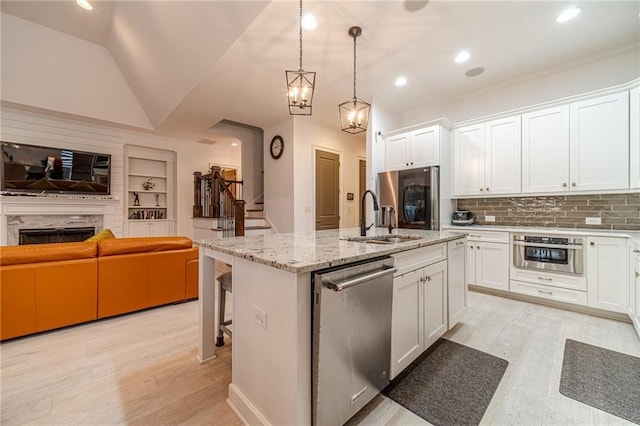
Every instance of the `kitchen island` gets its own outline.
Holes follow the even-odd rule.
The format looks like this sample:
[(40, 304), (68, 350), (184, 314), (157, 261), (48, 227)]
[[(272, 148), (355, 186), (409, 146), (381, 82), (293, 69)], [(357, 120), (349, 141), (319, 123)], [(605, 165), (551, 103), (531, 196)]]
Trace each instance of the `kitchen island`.
[[(233, 292), (233, 331), (232, 382), (229, 386), (229, 401), (239, 415), (249, 424), (311, 424), (311, 396), (312, 298), (311, 277), (313, 272), (324, 269), (436, 245), (463, 238), (462, 233), (409, 230), (394, 230), (393, 235), (411, 238), (383, 243), (368, 241), (352, 241), (359, 236), (359, 229), (351, 228), (310, 233), (293, 233), (205, 240), (196, 243), (200, 246), (199, 281), (200, 329), (198, 358), (202, 363), (215, 357), (216, 312), (218, 296), (215, 284), (215, 262), (223, 262), (232, 266)], [(368, 232), (369, 239), (388, 235), (387, 229), (375, 229)]]

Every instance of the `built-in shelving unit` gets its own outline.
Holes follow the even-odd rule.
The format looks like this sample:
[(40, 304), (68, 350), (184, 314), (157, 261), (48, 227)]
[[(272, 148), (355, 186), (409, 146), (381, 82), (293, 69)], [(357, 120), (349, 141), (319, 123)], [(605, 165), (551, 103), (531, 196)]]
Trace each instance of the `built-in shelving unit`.
[(125, 212), (127, 224), (126, 228), (128, 236), (150, 236), (173, 235), (175, 231), (175, 169), (176, 157), (175, 152), (135, 146), (125, 146), (126, 193)]

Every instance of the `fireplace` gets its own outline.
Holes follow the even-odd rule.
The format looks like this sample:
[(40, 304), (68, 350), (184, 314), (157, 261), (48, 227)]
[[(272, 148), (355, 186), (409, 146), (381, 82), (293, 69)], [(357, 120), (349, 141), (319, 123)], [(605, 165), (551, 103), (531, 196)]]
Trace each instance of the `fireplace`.
[(19, 245), (32, 244), (58, 243), (65, 242), (74, 242), (83, 241), (91, 236), (95, 235), (95, 227), (70, 227), (68, 228), (51, 228), (23, 229), (19, 230)]

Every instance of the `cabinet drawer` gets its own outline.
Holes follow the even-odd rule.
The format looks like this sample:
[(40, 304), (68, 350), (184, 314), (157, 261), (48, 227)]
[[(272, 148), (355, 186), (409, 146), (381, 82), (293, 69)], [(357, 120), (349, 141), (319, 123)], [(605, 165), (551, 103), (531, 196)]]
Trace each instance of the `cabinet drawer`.
[(540, 285), (558, 287), (573, 290), (587, 291), (587, 281), (585, 276), (573, 276), (525, 270), (512, 267), (510, 277), (514, 280), (536, 284)]
[(509, 243), (509, 232), (484, 231), (479, 231), (471, 230), (467, 233), (469, 241), (481, 241), (503, 243)]
[(399, 276), (405, 273), (446, 259), (447, 248), (446, 243), (441, 243), (435, 245), (399, 253), (393, 254), (394, 261), (394, 265), (397, 269), (395, 276)]
[(587, 292), (582, 291), (573, 290), (522, 282), (520, 281), (510, 280), (510, 291), (512, 292), (563, 302), (587, 306)]

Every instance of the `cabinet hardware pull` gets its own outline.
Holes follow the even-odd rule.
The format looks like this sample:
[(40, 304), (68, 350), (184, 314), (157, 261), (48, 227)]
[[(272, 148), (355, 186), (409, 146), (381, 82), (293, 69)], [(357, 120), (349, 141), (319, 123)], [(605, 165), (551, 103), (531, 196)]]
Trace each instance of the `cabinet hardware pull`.
[(635, 276), (636, 278), (640, 277), (640, 273), (639, 272), (635, 272)]
[(640, 253), (640, 250), (638, 250), (634, 249), (633, 252), (634, 253)]
[(425, 278), (427, 279), (425, 280), (430, 282), (431, 281), (431, 277), (429, 276), (428, 276)]
[(550, 291), (538, 290), (539, 293), (551, 295), (554, 294)]
[(406, 166), (410, 165), (408, 164), (410, 163), (406, 163)]
[(595, 246), (595, 243), (594, 242), (590, 242), (590, 243), (591, 246)]
[(491, 189), (488, 187), (487, 186), (486, 191), (489, 191)]
[(577, 186), (575, 182), (573, 182), (572, 185), (572, 187), (576, 187)]
[(480, 188), (480, 191), (483, 191), (483, 188)]
[(567, 183), (566, 182), (561, 185), (565, 188), (567, 187)]
[(469, 234), (470, 237), (481, 238), (481, 235)]
[(474, 249), (474, 246), (472, 245), (470, 245), (470, 249)]
[(550, 282), (554, 280), (551, 278), (541, 277), (537, 277), (539, 280), (548, 281)]
[(476, 246), (476, 249), (480, 249), (480, 247), (478, 246)]

